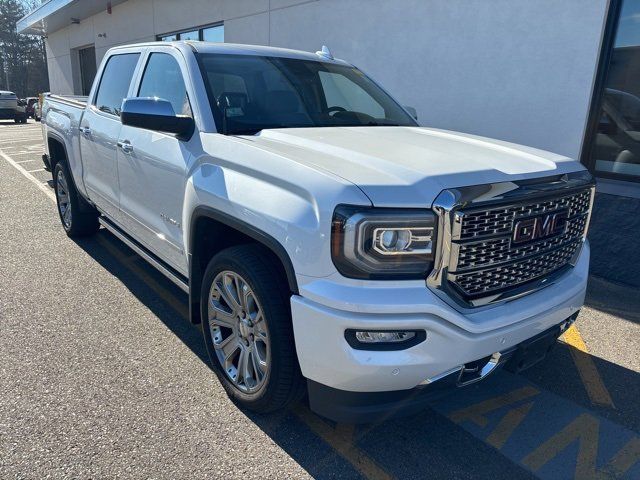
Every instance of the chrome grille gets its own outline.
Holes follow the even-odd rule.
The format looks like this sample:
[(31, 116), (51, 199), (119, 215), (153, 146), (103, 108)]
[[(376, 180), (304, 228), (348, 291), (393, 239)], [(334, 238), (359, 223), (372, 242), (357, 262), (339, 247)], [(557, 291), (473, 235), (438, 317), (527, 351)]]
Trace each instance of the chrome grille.
[[(509, 300), (538, 290), (572, 266), (577, 259), (587, 231), (595, 187), (594, 178), (586, 171), (524, 181), (515, 181), (446, 189), (434, 201), (433, 208), (439, 218), (437, 233), (437, 246), (433, 270), (427, 279), (427, 286), (448, 302), (465, 309)], [(555, 228), (558, 218), (561, 223)]]
[[(498, 293), (550, 274), (566, 267), (582, 243), (586, 229), (592, 194), (591, 189), (584, 189), (580, 191), (552, 198), (486, 209), (460, 210), (456, 212), (459, 228), (458, 233), (452, 236), (452, 261), (449, 266), (448, 281), (466, 298), (476, 298)], [(512, 238), (515, 223), (520, 219), (543, 214), (549, 214), (568, 209), (569, 219), (564, 233), (555, 237), (545, 238), (522, 245), (513, 245)]]

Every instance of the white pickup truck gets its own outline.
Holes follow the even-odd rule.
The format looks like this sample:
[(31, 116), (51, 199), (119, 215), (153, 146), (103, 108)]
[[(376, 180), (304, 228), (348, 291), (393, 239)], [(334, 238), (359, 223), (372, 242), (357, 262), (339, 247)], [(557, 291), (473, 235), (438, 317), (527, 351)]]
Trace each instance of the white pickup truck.
[(590, 254), (586, 236), (594, 193), (593, 177), (577, 162), (562, 156), (501, 141), (419, 126), (411, 109), (403, 107), (358, 68), (323, 51), (310, 53), (274, 48), (195, 42), (174, 42), (115, 47), (106, 53), (87, 100), (48, 95), (44, 102), (42, 123), (46, 148), (45, 163), (51, 169), (63, 227), (70, 236), (93, 234), (103, 225), (189, 294), (190, 321), (200, 323), (213, 368), (230, 397), (242, 406), (262, 413), (281, 408), (308, 393), (311, 409), (336, 421), (369, 422), (398, 411), (406, 413), (422, 407), (436, 391), (464, 386), (480, 380), (503, 365), (517, 372), (541, 360), (577, 315), (585, 296)]

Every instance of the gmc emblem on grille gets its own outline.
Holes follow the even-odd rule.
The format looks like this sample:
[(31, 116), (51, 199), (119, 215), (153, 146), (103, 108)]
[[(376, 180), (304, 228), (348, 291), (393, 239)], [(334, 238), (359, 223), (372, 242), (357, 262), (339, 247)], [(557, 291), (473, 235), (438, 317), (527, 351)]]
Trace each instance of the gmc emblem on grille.
[(512, 239), (512, 244), (519, 244), (560, 235), (566, 232), (568, 223), (568, 210), (562, 210), (546, 214), (522, 219), (516, 222), (514, 227)]

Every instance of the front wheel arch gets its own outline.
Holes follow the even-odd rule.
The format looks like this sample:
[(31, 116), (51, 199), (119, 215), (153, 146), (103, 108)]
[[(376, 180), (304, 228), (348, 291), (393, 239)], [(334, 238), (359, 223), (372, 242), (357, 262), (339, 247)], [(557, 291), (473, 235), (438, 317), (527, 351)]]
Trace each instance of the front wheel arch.
[(217, 253), (225, 248), (241, 244), (254, 243), (262, 245), (267, 253), (271, 255), (276, 259), (291, 294), (298, 294), (298, 287), (294, 268), (288, 253), (280, 243), (270, 235), (249, 224), (218, 210), (209, 207), (201, 206), (195, 209), (191, 216), (188, 253), (189, 267), (189, 293), (190, 321), (194, 324), (201, 324), (200, 303), (202, 291), (202, 279), (209, 260)]

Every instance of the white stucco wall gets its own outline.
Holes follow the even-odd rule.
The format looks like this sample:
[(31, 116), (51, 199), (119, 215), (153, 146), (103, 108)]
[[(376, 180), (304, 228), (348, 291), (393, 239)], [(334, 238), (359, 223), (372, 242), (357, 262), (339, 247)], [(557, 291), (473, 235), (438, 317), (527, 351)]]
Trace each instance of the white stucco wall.
[(97, 62), (112, 45), (151, 40), (159, 34), (221, 21), (225, 22), (225, 40), (229, 42), (263, 44), (315, 51), (324, 43), (338, 56), (354, 63), (373, 76), (403, 103), (417, 108), (421, 124), (479, 134), (542, 148), (574, 157), (579, 155), (608, 0), (321, 0), (320, 0), (130, 0), (114, 7), (111, 15), (104, 12), (49, 35), (48, 44), (51, 89), (60, 93), (73, 93), (73, 79), (69, 50), (95, 43)]

